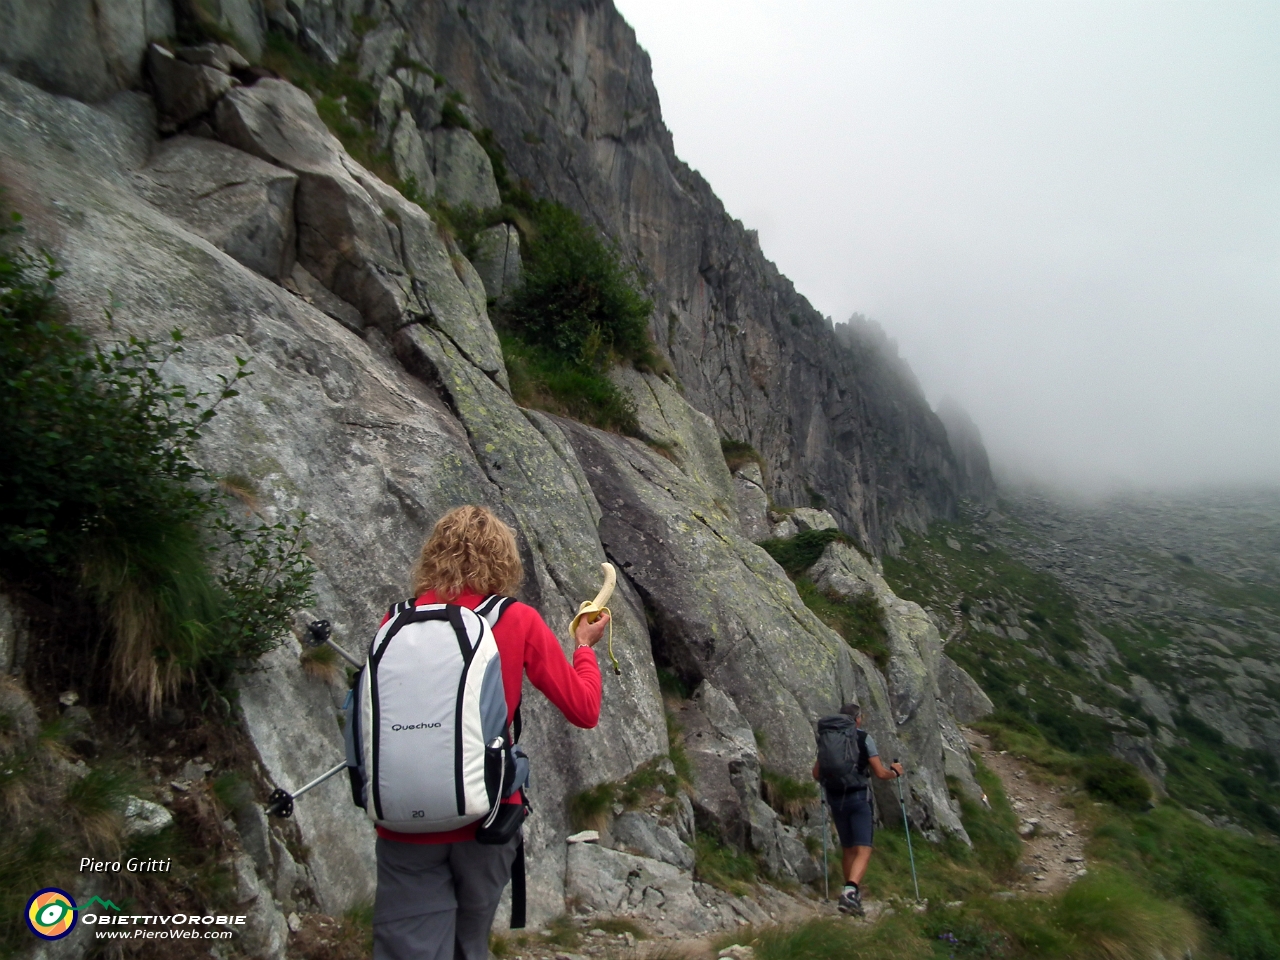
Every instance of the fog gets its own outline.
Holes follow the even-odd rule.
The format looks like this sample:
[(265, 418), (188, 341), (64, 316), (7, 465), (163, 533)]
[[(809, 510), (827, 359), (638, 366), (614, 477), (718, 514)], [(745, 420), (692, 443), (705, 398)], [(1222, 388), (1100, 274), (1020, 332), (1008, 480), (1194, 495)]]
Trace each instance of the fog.
[(860, 312), (884, 326), (935, 405), (949, 394), (976, 420), (1001, 478), (1036, 481), (1082, 492), (1233, 484), (1280, 486), (1280, 4), (753, 2), (749, 0), (616, 0), (653, 62), (655, 81), (678, 154), (706, 177), (732, 214), (759, 231), (762, 247), (818, 309), (838, 321)]

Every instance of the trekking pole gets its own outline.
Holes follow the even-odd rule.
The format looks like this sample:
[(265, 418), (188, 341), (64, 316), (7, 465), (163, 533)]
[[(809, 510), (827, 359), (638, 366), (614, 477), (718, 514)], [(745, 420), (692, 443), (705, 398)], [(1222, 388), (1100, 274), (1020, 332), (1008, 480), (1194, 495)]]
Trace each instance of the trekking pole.
[[(902, 785), (902, 775), (896, 778), (905, 830), (911, 867), (916, 903), (920, 902), (920, 896), (911, 840), (909, 823)], [(895, 758), (893, 763), (898, 765), (899, 759)]]
[[(823, 867), (824, 889), (824, 901), (829, 901), (829, 865), (827, 853), (829, 829), (827, 814), (827, 805), (824, 797), (819, 797), (823, 812), (822, 841), (823, 839)], [(821, 793), (821, 787), (819, 789)]]
[(305, 785), (292, 794), (281, 788), (277, 788), (270, 794), (265, 811), (270, 816), (290, 817), (293, 811), (293, 804), (296, 799), (342, 771), (348, 766), (345, 760)]
[(337, 644), (331, 638), (331, 623), (327, 620), (316, 620), (307, 625), (307, 635), (302, 639), (306, 645), (313, 648), (317, 648), (323, 645), (329, 646), (359, 671), (364, 665)]

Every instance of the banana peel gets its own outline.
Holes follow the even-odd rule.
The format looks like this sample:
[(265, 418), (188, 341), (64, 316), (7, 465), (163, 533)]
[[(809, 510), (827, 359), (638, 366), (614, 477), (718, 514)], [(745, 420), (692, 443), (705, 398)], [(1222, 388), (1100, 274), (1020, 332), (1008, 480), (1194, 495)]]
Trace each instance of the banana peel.
[(616, 676), (621, 674), (620, 665), (613, 652), (612, 643), (612, 614), (607, 605), (616, 585), (616, 571), (612, 564), (606, 562), (601, 564), (604, 578), (603, 585), (593, 600), (582, 602), (570, 624), (569, 633), (571, 638), (576, 638), (576, 630), (583, 617), (590, 623), (595, 622), (602, 613), (610, 613), (608, 648), (608, 652)]

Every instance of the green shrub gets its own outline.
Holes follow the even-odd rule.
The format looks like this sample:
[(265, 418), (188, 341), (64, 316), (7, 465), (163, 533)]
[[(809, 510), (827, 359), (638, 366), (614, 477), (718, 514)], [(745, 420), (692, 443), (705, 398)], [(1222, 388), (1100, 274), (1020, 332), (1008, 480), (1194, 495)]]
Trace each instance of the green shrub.
[(750, 462), (757, 463), (763, 475), (766, 469), (764, 459), (752, 445), (746, 442), (723, 437), (720, 442), (722, 451), (728, 468), (731, 473)]
[[(182, 335), (175, 329), (166, 343), (132, 337), (104, 348), (91, 342), (62, 318), (54, 300), (54, 284), (59, 274), (51, 258), (36, 258), (12, 242), (0, 248), (0, 409), (0, 453), (7, 467), (0, 477), (0, 575), (42, 597), (76, 597), (91, 605), (112, 635), (110, 655), (113, 688), (154, 708), (192, 678), (221, 687), (240, 665), (271, 648), (287, 630), (292, 611), (307, 602), (314, 568), (305, 553), (301, 519), (273, 524), (238, 518), (216, 483), (193, 458), (194, 445), (221, 403), (237, 396), (236, 384), (249, 375), (242, 358), (213, 398), (167, 381), (160, 373), (167, 360), (182, 350)], [(84, 637), (70, 636), (58, 642), (84, 644)], [(18, 219), (4, 234), (21, 233)]]
[(821, 591), (804, 576), (796, 580), (797, 590), (803, 602), (825, 623), (839, 634), (850, 647), (864, 653), (883, 671), (887, 666), (891, 655), (888, 643), (888, 633), (884, 623), (885, 612), (878, 598), (869, 591), (848, 598), (832, 591)]
[(570, 820), (577, 830), (590, 829), (600, 829), (606, 822), (611, 806), (616, 801), (617, 785), (610, 781), (585, 790), (571, 797), (569, 801), (569, 810)]
[(799, 781), (784, 774), (766, 768), (761, 771), (763, 799), (788, 822), (792, 823), (801, 816), (805, 809), (813, 807), (818, 802), (818, 790), (816, 782), (811, 780)]
[(973, 799), (957, 786), (951, 791), (959, 798), (963, 824), (973, 844), (973, 853), (978, 862), (998, 880), (1006, 880), (1011, 877), (1022, 852), (1022, 843), (1016, 831), (1018, 819), (1010, 805), (1000, 779), (975, 756), (976, 779), (987, 797), (989, 807)]
[(750, 891), (750, 885), (756, 881), (758, 872), (756, 861), (750, 856), (739, 851), (702, 831), (695, 838), (695, 875), (701, 881), (738, 895), (747, 895)]
[(547, 201), (532, 201), (530, 212), (536, 233), (523, 239), (524, 277), (501, 317), (505, 326), (518, 333), (527, 344), (565, 362), (588, 370), (624, 360), (645, 364), (654, 361), (647, 327), (653, 304), (642, 295), (636, 271), (622, 262), (619, 251), (565, 206)]
[(769, 539), (758, 544), (773, 557), (790, 577), (795, 578), (810, 568), (822, 555), (829, 543), (836, 542), (852, 545), (851, 539), (837, 529), (803, 531), (794, 537)]
[(1083, 783), (1090, 794), (1099, 799), (1113, 803), (1122, 809), (1133, 811), (1145, 810), (1152, 799), (1151, 785), (1141, 776), (1133, 765), (1113, 757), (1102, 755), (1088, 757), (1084, 766)]
[(686, 784), (692, 784), (694, 777), (692, 763), (688, 755), (683, 736), (683, 731), (672, 710), (666, 709), (665, 712), (670, 758), (679, 781)]
[(602, 370), (568, 362), (548, 351), (529, 344), (519, 334), (502, 329), (499, 333), (513, 398), (519, 405), (540, 409), (609, 430), (634, 435), (638, 429), (634, 405), (617, 388)]

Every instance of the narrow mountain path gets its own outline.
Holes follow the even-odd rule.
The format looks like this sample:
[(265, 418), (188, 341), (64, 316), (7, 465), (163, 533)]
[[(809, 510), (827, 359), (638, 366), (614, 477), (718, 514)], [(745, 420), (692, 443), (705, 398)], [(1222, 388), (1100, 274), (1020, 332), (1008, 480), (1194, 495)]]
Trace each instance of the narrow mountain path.
[(965, 728), (965, 735), (971, 749), (1000, 779), (1010, 802), (1019, 819), (1018, 831), (1023, 838), (1023, 852), (1018, 863), (1022, 879), (1013, 886), (1029, 892), (1048, 895), (1060, 892), (1086, 872), (1084, 849), (1087, 839), (1071, 807), (1064, 804), (1064, 787), (1041, 781), (1033, 769), (1008, 752), (994, 750), (986, 736)]

